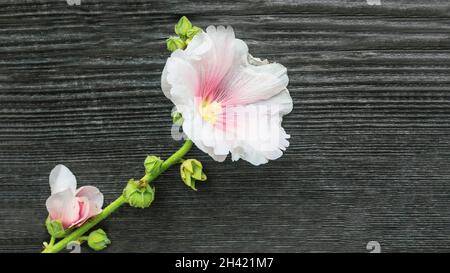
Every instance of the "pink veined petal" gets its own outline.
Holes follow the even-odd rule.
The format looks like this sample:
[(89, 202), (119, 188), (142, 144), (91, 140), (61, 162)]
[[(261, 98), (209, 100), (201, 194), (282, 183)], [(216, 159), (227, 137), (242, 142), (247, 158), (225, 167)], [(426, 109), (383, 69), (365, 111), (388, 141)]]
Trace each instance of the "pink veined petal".
[[(195, 36), (192, 41), (184, 51), (180, 50), (174, 51), (164, 67), (161, 84), (164, 94), (176, 104), (180, 103), (190, 97), (195, 96), (204, 98), (213, 97), (218, 92), (217, 88), (222, 80), (229, 71), (235, 62), (236, 56), (234, 47), (237, 44), (232, 27), (219, 26), (217, 29), (211, 26), (206, 29), (207, 33), (201, 33)], [(180, 90), (183, 89), (186, 91), (180, 93), (179, 98), (175, 98), (177, 94), (170, 93), (170, 89)]]
[[(212, 44), (209, 46), (202, 46), (208, 42), (199, 43), (198, 47), (207, 48), (196, 55), (196, 44), (190, 44), (186, 50), (189, 53), (178, 52), (172, 56), (176, 55), (184, 59), (186, 63), (191, 63), (191, 68), (187, 71), (196, 71), (198, 79), (196, 86), (190, 86), (195, 89), (194, 94), (201, 101), (216, 101), (222, 103), (222, 105), (243, 105), (267, 99), (279, 93), (287, 87), (288, 79), (285, 67), (279, 64), (273, 63), (267, 63), (249, 56), (246, 44), (240, 40), (235, 38), (233, 29), (230, 27), (226, 28), (222, 26), (216, 27), (211, 26), (206, 29), (206, 33), (202, 33), (198, 40), (207, 41)], [(188, 65), (174, 65), (171, 57), (168, 61), (166, 66), (169, 75), (175, 71), (182, 71), (184, 67), (188, 67)], [(192, 82), (194, 76), (192, 73), (183, 73), (188, 75), (188, 82)], [(194, 59), (181, 56), (193, 55), (197, 58), (194, 62)], [(183, 77), (174, 77), (182, 80)]]
[(103, 201), (104, 203), (104, 198), (103, 194), (99, 191), (99, 189), (93, 186), (83, 186), (78, 189), (76, 193), (76, 197), (82, 198), (83, 197), (87, 199), (89, 204), (89, 212), (88, 216), (89, 218), (93, 216), (97, 215), (102, 211)]
[(79, 205), (71, 189), (66, 189), (66, 190), (51, 195), (46, 201), (46, 206), (51, 220), (60, 220), (62, 223), (64, 228), (67, 228), (77, 221), (79, 217), (79, 213), (80, 209)]
[(90, 210), (90, 205), (89, 201), (87, 197), (76, 197), (76, 199), (78, 203), (80, 208), (78, 216), (78, 219), (69, 226), (69, 228), (74, 227), (78, 227), (80, 226), (90, 218), (89, 214)]
[(226, 85), (222, 88), (227, 90), (218, 100), (224, 105), (245, 105), (268, 99), (276, 95), (285, 90), (288, 83), (287, 71), (285, 67), (280, 64), (273, 63), (269, 64), (265, 64), (258, 66), (249, 66), (234, 72), (229, 79), (226, 79)]
[(211, 49), (201, 56), (201, 59), (195, 64), (200, 78), (199, 83), (199, 88), (196, 90), (195, 95), (203, 100), (216, 100), (225, 92), (227, 92), (223, 85), (224, 80), (232, 74), (234, 70), (238, 65), (235, 61), (241, 59), (237, 56), (236, 41), (233, 30), (230, 26), (226, 28), (222, 26), (216, 27), (210, 26), (205, 30), (212, 43)]
[[(194, 142), (197, 147), (218, 161), (224, 160), (231, 151), (233, 160), (243, 159), (255, 165), (263, 164), (280, 157), (289, 144), (288, 140), (289, 136), (281, 126), (282, 116), (292, 111), (292, 100), (287, 89), (288, 81), (287, 70), (283, 65), (254, 58), (249, 54), (247, 45), (242, 41), (235, 38), (232, 28), (209, 26), (205, 32), (197, 35), (184, 51), (178, 50), (172, 54), (166, 65), (162, 77), (162, 87), (165, 94), (182, 114), (184, 118), (183, 131)], [(229, 113), (226, 109), (240, 107), (258, 114), (250, 120), (238, 121), (234, 118), (235, 112)], [(262, 111), (254, 110), (261, 107)], [(237, 115), (244, 116), (246, 112)], [(183, 78), (188, 75), (188, 79)]]
[[(197, 89), (198, 79), (199, 78), (196, 72), (196, 68), (192, 66), (192, 62), (197, 59), (206, 52), (210, 50), (212, 43), (208, 36), (203, 33), (200, 33), (195, 36), (189, 45), (186, 50), (177, 50), (171, 54), (167, 61), (162, 73), (161, 82), (161, 88), (166, 97), (170, 99), (175, 103), (174, 99), (172, 98), (171, 89), (178, 85), (182, 85), (187, 91), (182, 98), (183, 100), (190, 95), (193, 98), (195, 90)], [(171, 77), (168, 73), (169, 69), (171, 72)]]
[(70, 170), (65, 166), (61, 164), (60, 164), (56, 166), (55, 166), (50, 173), (49, 178), (49, 182), (51, 189), (51, 193), (54, 194), (61, 192), (67, 189), (70, 189), (74, 194), (76, 189), (77, 183), (76, 178)]

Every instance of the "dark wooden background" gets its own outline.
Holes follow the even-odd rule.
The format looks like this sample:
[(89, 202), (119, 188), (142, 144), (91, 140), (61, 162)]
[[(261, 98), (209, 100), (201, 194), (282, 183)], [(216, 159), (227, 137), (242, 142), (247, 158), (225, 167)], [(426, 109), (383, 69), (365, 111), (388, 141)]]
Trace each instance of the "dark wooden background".
[(46, 216), (45, 201), (49, 194), (48, 175), (55, 164), (64, 163), (76, 174), (80, 185), (92, 184), (99, 187), (109, 203), (119, 194), (129, 178), (141, 176), (145, 155), (154, 154), (166, 157), (182, 145), (170, 138), (171, 102), (165, 98), (160, 88), (161, 71), (169, 54), (165, 48), (165, 39), (173, 33), (173, 26), (181, 15), (186, 15), (198, 26), (224, 24), (233, 26), (238, 37), (246, 41), (253, 55), (282, 63), (288, 68), (294, 111), (283, 120), (286, 131), (292, 135), (291, 145), (281, 159), (260, 167), (254, 167), (244, 161), (217, 163), (195, 148), (190, 154), (203, 162), (209, 179), (195, 193), (182, 184), (176, 167), (156, 180), (156, 200), (150, 209), (142, 210), (124, 207), (101, 225), (108, 233), (113, 243), (106, 251), (165, 252), (242, 252), (246, 251), (265, 252), (366, 252), (367, 241), (380, 241), (382, 252), (427, 251), (450, 251), (450, 2), (446, 0), (381, 0), (381, 6), (369, 6), (366, 1), (311, 0), (261, 1), (105, 1), (81, 0), (81, 6), (68, 6), (65, 0), (39, 1), (1, 0), (0, 5), (0, 252), (39, 252), (43, 241), (48, 239), (43, 223)]

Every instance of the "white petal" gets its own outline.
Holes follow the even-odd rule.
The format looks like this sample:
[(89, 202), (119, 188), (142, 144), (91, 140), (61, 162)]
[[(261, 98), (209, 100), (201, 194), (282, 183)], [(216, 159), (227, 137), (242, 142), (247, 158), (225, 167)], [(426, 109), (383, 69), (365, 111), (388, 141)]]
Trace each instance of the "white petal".
[(286, 88), (283, 91), (276, 95), (266, 100), (263, 100), (255, 103), (252, 105), (259, 106), (264, 105), (271, 108), (271, 113), (274, 114), (279, 114), (282, 116), (288, 114), (292, 111), (293, 107), (293, 102), (289, 92)]
[(267, 64), (270, 62), (267, 59), (263, 60), (259, 58), (254, 57), (250, 54), (248, 54), (248, 59), (247, 59), (249, 64), (257, 66)]
[(234, 131), (235, 137), (231, 151), (233, 160), (238, 160), (240, 157), (254, 165), (266, 164), (269, 160), (274, 160), (282, 156), (283, 152), (289, 144), (288, 139), (290, 136), (286, 134), (284, 130), (281, 126), (281, 116), (272, 110), (272, 106), (266, 108), (254, 105), (250, 105), (243, 107), (243, 112), (256, 113), (248, 119), (239, 119), (236, 127)]
[[(192, 58), (197, 59), (204, 54), (210, 50), (213, 45), (213, 44), (209, 36), (203, 32), (194, 36), (194, 37), (187, 47), (184, 51), (186, 55)], [(182, 50), (179, 51), (183, 52)]]
[[(218, 154), (214, 153), (214, 147), (211, 147), (204, 144), (204, 142), (208, 142), (209, 137), (208, 136), (208, 132), (205, 136), (205, 130), (207, 132), (208, 128), (207, 126), (203, 127), (203, 122), (196, 117), (192, 117), (192, 113), (186, 112), (186, 116), (185, 120), (183, 124), (183, 131), (188, 137), (196, 146), (198, 148), (209, 155), (215, 160), (219, 162), (223, 162), (226, 158), (229, 152)], [(210, 132), (209, 136), (213, 136), (211, 135), (215, 133), (211, 127), (209, 132)], [(182, 117), (185, 117), (184, 113)]]
[[(190, 98), (190, 99), (194, 99), (195, 92), (198, 88), (198, 82), (199, 78), (197, 74), (196, 68), (186, 59), (186, 55), (181, 51), (175, 51), (172, 55), (167, 61), (166, 65), (163, 71), (162, 82), (162, 87), (164, 94), (176, 104)], [(176, 91), (182, 89), (182, 93)]]
[(167, 79), (167, 66), (166, 64), (162, 72), (161, 83), (161, 88), (165, 96), (169, 99), (171, 99), (170, 92), (171, 86)]
[(60, 164), (56, 166), (55, 166), (50, 173), (49, 178), (49, 182), (51, 189), (51, 193), (53, 194), (64, 191), (64, 190), (69, 189), (73, 192), (74, 194), (76, 189), (77, 183), (76, 178), (73, 174), (66, 166)]
[(235, 105), (243, 105), (257, 102), (261, 100), (266, 100), (276, 95), (285, 90), (289, 82), (286, 68), (280, 64), (273, 63), (256, 66), (250, 65), (234, 72), (234, 75), (226, 80), (229, 82), (227, 87), (228, 91), (226, 95), (223, 99), (224, 103)]
[(65, 228), (70, 226), (79, 219), (79, 207), (78, 203), (74, 194), (70, 189), (66, 189), (66, 190), (53, 194), (46, 200), (46, 205), (49, 215), (52, 220), (60, 220)]

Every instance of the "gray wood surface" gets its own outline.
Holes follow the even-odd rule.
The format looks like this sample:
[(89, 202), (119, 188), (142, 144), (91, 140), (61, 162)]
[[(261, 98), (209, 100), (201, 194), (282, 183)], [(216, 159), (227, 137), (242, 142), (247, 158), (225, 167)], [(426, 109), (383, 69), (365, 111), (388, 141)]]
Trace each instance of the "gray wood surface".
[(286, 131), (292, 135), (291, 144), (283, 158), (260, 167), (254, 167), (244, 161), (217, 163), (195, 148), (190, 154), (203, 162), (209, 179), (194, 192), (185, 187), (176, 168), (162, 175), (156, 182), (156, 200), (150, 209), (142, 210), (124, 207), (101, 225), (108, 233), (113, 243), (106, 251), (165, 252), (187, 251), (198, 252), (350, 252), (366, 252), (367, 241), (379, 241), (383, 252), (412, 251), (450, 251), (450, 2), (446, 0), (381, 0), (381, 5), (368, 5), (366, 1), (309, 0), (263, 1), (105, 1), (81, 0), (81, 6), (68, 6), (64, 0), (40, 1), (1, 0), (0, 5), (0, 252), (38, 252), (43, 241), (48, 239), (43, 223), (46, 216), (45, 201), (49, 194), (48, 175), (54, 164), (63, 163), (75, 173), (80, 185), (93, 184), (101, 188), (108, 203), (119, 194), (129, 178), (141, 176), (143, 160), (148, 153), (166, 157), (181, 145), (170, 138), (170, 118), (171, 102), (164, 97), (160, 88), (160, 75), (168, 54), (164, 40), (173, 33), (173, 26), (181, 15), (186, 15), (197, 25), (224, 24), (233, 26), (238, 37), (246, 41), (253, 55), (282, 63), (288, 68), (294, 111), (283, 120)]

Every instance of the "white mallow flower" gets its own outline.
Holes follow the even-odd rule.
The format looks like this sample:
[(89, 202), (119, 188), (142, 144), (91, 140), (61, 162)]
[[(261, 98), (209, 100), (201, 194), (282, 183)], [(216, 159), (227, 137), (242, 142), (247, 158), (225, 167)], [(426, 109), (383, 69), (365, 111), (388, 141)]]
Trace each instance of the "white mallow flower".
[(289, 136), (281, 126), (282, 117), (290, 112), (293, 106), (291, 97), (287, 89), (288, 81), (287, 70), (283, 65), (276, 63), (269, 63), (253, 57), (249, 54), (247, 45), (241, 39), (236, 39), (232, 27), (220, 27), (209, 26), (206, 31), (196, 35), (185, 50), (177, 49), (168, 59), (163, 72), (161, 81), (163, 93), (175, 104), (177, 110), (182, 114), (184, 119), (183, 130), (187, 137), (193, 141), (198, 148), (207, 153), (217, 161), (223, 161), (230, 152), (233, 161), (241, 158), (255, 165), (263, 164), (280, 157), (289, 144), (288, 140)]

